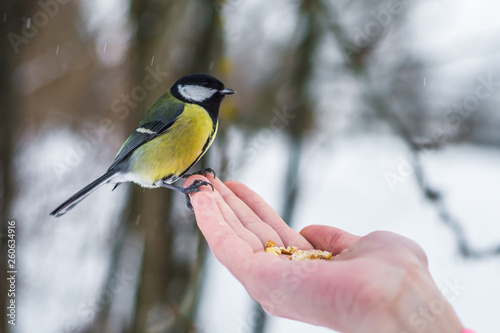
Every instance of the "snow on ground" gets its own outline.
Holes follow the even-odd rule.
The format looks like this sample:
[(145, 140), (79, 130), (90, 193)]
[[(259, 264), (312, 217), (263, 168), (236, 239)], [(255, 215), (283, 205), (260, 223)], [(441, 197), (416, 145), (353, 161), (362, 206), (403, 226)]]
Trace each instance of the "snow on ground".
[[(312, 142), (308, 149), (314, 153), (302, 161), (298, 204), (293, 226), (297, 231), (309, 224), (315, 223), (332, 225), (360, 235), (376, 230), (388, 230), (402, 234), (418, 242), (428, 253), (431, 273), (466, 325), (480, 332), (493, 332), (498, 323), (496, 311), (500, 306), (500, 286), (496, 283), (500, 272), (499, 259), (465, 260), (459, 256), (453, 234), (439, 219), (435, 211), (422, 197), (412, 175), (396, 185), (393, 192), (385, 179), (386, 172), (397, 172), (401, 159), (408, 156), (405, 146), (391, 135), (338, 136), (329, 146), (315, 148)], [(117, 225), (108, 223), (118, 208), (104, 208), (111, 202), (119, 202), (123, 193), (100, 189), (76, 208), (87, 213), (66, 215), (68, 220), (49, 218), (47, 213), (69, 193), (55, 189), (76, 174), (79, 179), (71, 182), (84, 184), (98, 173), (98, 167), (89, 170), (81, 164), (73, 168), (54, 184), (52, 161), (66, 158), (66, 151), (52, 148), (62, 141), (73, 147), (81, 139), (67, 132), (52, 131), (25, 152), (16, 162), (19, 168), (30, 164), (29, 156), (40, 156), (37, 168), (28, 173), (20, 190), (23, 194), (15, 209), (18, 221), (23, 224), (19, 240), (23, 245), (19, 250), (20, 312), (24, 315), (17, 328), (19, 332), (30, 331), (36, 328), (41, 332), (71, 331), (71, 324), (80, 327), (98, 310), (98, 297), (102, 296), (101, 284), (108, 264), (107, 244)], [(472, 145), (461, 145), (427, 154), (422, 161), (433, 185), (442, 191), (451, 210), (463, 224), (470, 242), (477, 248), (486, 248), (500, 242), (500, 204), (500, 151)], [(249, 297), (237, 280), (210, 255), (207, 264), (197, 322), (204, 332), (250, 332), (257, 319)], [(249, 161), (232, 176), (254, 189), (279, 210), (282, 204), (281, 191), (283, 184), (282, 170), (286, 169), (286, 141), (277, 134), (264, 144), (257, 146), (259, 158)], [(329, 330), (284, 319), (270, 318), (267, 330), (281, 332), (325, 332)], [(87, 157), (99, 165), (99, 160), (95, 154)], [(449, 291), (452, 284), (458, 285), (459, 289)], [(36, 146), (37, 152), (30, 151)]]
[[(19, 199), (15, 202), (13, 216), (18, 226), (18, 257), (19, 305), (16, 332), (80, 332), (101, 310), (101, 302), (106, 302), (106, 291), (102, 289), (110, 261), (110, 240), (114, 237), (125, 192), (125, 188), (111, 192), (111, 186), (101, 188), (64, 216), (57, 218), (48, 215), (54, 208), (107, 169), (106, 160), (98, 158), (101, 154), (108, 155), (107, 159), (112, 159), (111, 150), (107, 145), (97, 146), (87, 145), (85, 150), (74, 150), (81, 144), (88, 141), (85, 137), (76, 135), (68, 129), (53, 129), (26, 140), (20, 148), (21, 153), (14, 163), (24, 178), (18, 180)], [(128, 262), (126, 269), (133, 264)], [(68, 156), (72, 156), (72, 161), (68, 160)], [(67, 148), (74, 152), (69, 154)]]
[[(463, 323), (479, 332), (495, 332), (498, 325), (497, 310), (500, 306), (500, 286), (497, 282), (500, 271), (499, 258), (472, 260), (465, 260), (458, 255), (455, 239), (449, 228), (442, 223), (433, 208), (423, 198), (417, 187), (413, 176), (398, 184), (393, 192), (385, 179), (385, 172), (397, 172), (401, 157), (409, 156), (405, 146), (394, 137), (382, 135), (365, 135), (358, 137), (338, 137), (330, 150), (321, 149), (301, 164), (301, 170), (308, 170), (307, 174), (303, 172), (299, 189), (300, 195), (293, 227), (298, 230), (309, 224), (323, 224), (335, 226), (356, 234), (363, 235), (376, 230), (386, 230), (396, 232), (414, 240), (422, 246), (428, 255), (431, 272), (436, 282), (456, 310)], [(433, 184), (442, 191), (451, 210), (463, 224), (471, 241), (480, 248), (500, 242), (500, 204), (500, 151), (469, 145), (451, 147), (428, 154), (423, 161)], [(208, 264), (209, 276), (205, 282), (208, 286), (202, 295), (198, 324), (208, 332), (252, 332), (249, 328), (253, 327), (251, 307), (238, 305), (237, 298), (248, 303), (246, 294), (236, 280), (213, 257)], [(276, 162), (282, 164), (282, 152), (287, 147), (283, 138), (277, 138), (264, 148), (260, 157), (247, 165), (238, 178), (259, 193), (278, 210), (282, 204), (275, 186), (282, 186), (282, 181), (270, 180), (279, 176), (278, 169), (265, 167)], [(271, 318), (267, 328), (269, 332), (325, 332), (329, 330), (285, 319)], [(220, 320), (221, 312), (222, 308), (225, 320)]]

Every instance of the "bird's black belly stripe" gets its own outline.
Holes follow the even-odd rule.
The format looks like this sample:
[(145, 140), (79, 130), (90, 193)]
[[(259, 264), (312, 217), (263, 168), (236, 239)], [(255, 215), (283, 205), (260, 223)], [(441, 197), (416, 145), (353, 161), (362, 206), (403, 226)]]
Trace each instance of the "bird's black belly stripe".
[(193, 163), (190, 164), (186, 170), (179, 175), (179, 178), (183, 177), (192, 166), (197, 163), (202, 156), (206, 151), (207, 148), (215, 132), (212, 132), (212, 133), (208, 138), (203, 147), (201, 152), (198, 156)]

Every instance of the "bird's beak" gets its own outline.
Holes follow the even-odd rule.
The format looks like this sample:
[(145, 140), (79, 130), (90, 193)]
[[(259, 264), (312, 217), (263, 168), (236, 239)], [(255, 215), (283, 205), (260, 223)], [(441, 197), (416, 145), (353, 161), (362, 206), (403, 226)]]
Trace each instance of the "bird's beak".
[(220, 94), (225, 95), (229, 95), (234, 94), (237, 92), (233, 90), (228, 88), (226, 88), (224, 89), (219, 91)]

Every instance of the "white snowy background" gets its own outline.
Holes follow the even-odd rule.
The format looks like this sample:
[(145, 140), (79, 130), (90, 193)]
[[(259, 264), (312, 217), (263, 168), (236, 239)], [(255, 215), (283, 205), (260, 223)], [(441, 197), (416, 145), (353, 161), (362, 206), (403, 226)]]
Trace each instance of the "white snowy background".
[[(423, 198), (412, 173), (393, 188), (386, 181), (386, 172), (397, 173), (400, 162), (411, 154), (403, 143), (388, 130), (352, 132), (357, 120), (351, 113), (354, 102), (349, 94), (338, 96), (318, 89), (318, 105), (325, 107), (337, 102), (345, 106), (346, 113), (330, 118), (325, 114), (324, 123), (308, 141), (305, 155), (300, 166), (301, 177), (299, 201), (292, 227), (298, 230), (309, 224), (327, 224), (361, 235), (377, 230), (389, 230), (411, 238), (423, 247), (429, 258), (430, 271), (439, 287), (443, 290), (465, 326), (483, 333), (498, 332), (500, 301), (500, 257), (465, 259), (460, 256), (455, 237), (449, 227), (443, 224), (434, 208)], [(86, 325), (99, 310), (99, 300), (103, 292), (101, 288), (110, 260), (108, 243), (115, 235), (119, 222), (115, 217), (120, 210), (126, 188), (112, 192), (102, 188), (78, 207), (86, 214), (75, 214), (71, 222), (48, 218), (47, 214), (56, 203), (53, 195), (46, 190), (57, 178), (57, 184), (63, 187), (65, 177), (70, 177), (74, 184), (85, 184), (107, 168), (116, 148), (92, 150), (60, 179), (55, 176), (51, 161), (64, 159), (67, 153), (64, 147), (73, 147), (84, 138), (68, 130), (51, 129), (26, 139), (15, 165), (22, 171), (22, 193), (15, 205), (15, 218), (24, 224), (23, 233), (19, 235), (19, 320), (15, 332), (71, 332)], [(432, 65), (427, 70), (428, 76), (421, 78), (424, 96), (440, 95), (443, 108), (447, 106), (447, 95), (454, 85), (476, 87), (478, 76), (494, 75), (494, 68), (498, 66), (499, 4), (492, 0), (479, 2), (440, 0), (411, 2), (411, 15), (404, 17), (412, 51), (428, 59)], [(457, 144), (429, 152), (421, 159), (432, 183), (445, 194), (446, 204), (463, 224), (468, 240), (476, 249), (486, 249), (500, 242), (500, 152), (499, 148), (469, 144)], [(256, 323), (253, 305), (244, 288), (210, 254), (206, 266), (197, 321), (200, 332), (251, 332)], [(262, 173), (262, 165), (285, 166), (287, 146), (286, 136), (278, 132), (260, 141), (258, 135), (242, 143), (256, 147), (258, 154), (235, 171), (231, 178), (245, 183), (278, 209), (283, 205), (280, 196), (283, 180), (279, 167), (268, 168), (272, 172)], [(264, 1), (241, 1), (227, 2), (228, 53), (232, 52), (233, 44), (252, 28), (245, 25), (244, 15), (264, 15), (257, 8), (264, 5)], [(266, 13), (262, 29), (278, 40), (286, 37), (294, 20), (279, 19), (277, 11), (289, 8), (283, 1), (277, 1)], [(280, 318), (268, 317), (266, 332), (330, 332), (330, 330)], [(137, 254), (137, 261), (119, 263), (117, 270), (125, 270), (124, 284), (139, 283), (133, 274), (139, 267), (141, 245), (130, 243), (131, 251)], [(122, 4), (118, 1), (104, 2), (91, 1), (105, 17)], [(117, 293), (123, 304), (130, 303), (134, 296)], [(495, 91), (488, 102), (498, 105), (500, 91)], [(491, 72), (484, 72), (483, 62), (491, 62)], [(99, 20), (92, 20), (95, 29), (100, 29)], [(116, 54), (105, 61), (113, 62), (120, 57)], [(462, 287), (450, 291), (450, 285), (458, 284)], [(241, 139), (241, 134), (233, 132), (234, 140)], [(108, 20), (107, 24), (122, 24), (118, 21)], [(95, 161), (89, 169), (86, 160)]]

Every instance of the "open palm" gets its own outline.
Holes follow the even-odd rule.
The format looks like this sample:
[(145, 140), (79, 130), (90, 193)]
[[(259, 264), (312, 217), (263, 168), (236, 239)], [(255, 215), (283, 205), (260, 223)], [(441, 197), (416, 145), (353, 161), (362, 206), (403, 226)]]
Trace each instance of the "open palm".
[[(306, 227), (299, 233), (290, 228), (260, 196), (241, 183), (231, 181), (224, 183), (210, 175), (206, 178), (195, 176), (213, 183), (215, 191), (205, 186), (191, 198), (198, 225), (217, 259), (240, 281), (254, 299), (270, 314), (332, 328), (346, 332), (398, 332), (404, 329), (412, 330), (410, 317), (418, 304), (427, 302), (440, 293), (428, 273), (426, 256), (419, 246), (407, 238), (388, 232), (374, 232), (362, 238), (333, 227), (316, 225)], [(286, 255), (277, 256), (264, 252), (264, 245), (271, 240), (278, 246), (296, 246), (303, 250), (318, 249), (330, 251), (335, 257), (331, 261), (318, 260), (290, 261)], [(195, 178), (191, 177), (185, 181), (188, 186)], [(424, 291), (414, 289), (418, 284)], [(455, 316), (457, 327), (462, 327)]]

